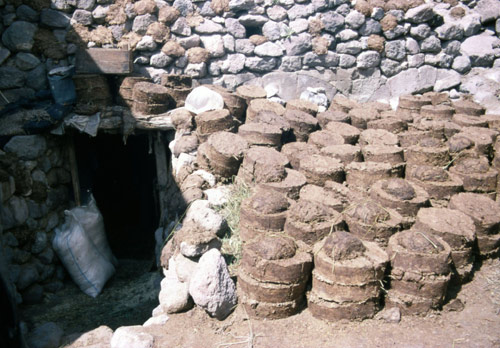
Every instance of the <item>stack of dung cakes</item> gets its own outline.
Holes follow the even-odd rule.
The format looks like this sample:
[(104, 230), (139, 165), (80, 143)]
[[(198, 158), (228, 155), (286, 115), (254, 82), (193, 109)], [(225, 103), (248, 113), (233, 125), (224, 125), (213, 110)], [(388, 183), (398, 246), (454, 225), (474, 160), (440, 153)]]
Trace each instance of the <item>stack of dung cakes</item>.
[(333, 157), (316, 154), (300, 159), (299, 170), (306, 178), (308, 183), (323, 186), (326, 181), (333, 181), (341, 183), (343, 182), (345, 177), (344, 166), (341, 161)]
[(284, 229), (285, 233), (289, 236), (295, 239), (299, 246), (305, 250), (311, 250), (314, 244), (322, 239), (333, 231), (343, 230), (345, 225), (341, 214), (334, 209), (319, 202), (310, 201), (299, 198), (299, 201), (293, 203), (288, 211)]
[(290, 204), (287, 198), (283, 195), (260, 186), (258, 186), (252, 195), (242, 201), (240, 211), (240, 219), (239, 223), (240, 237), (243, 242), (248, 242), (258, 237), (273, 233), (283, 232), (286, 216), (286, 212)]
[(133, 95), (133, 88), (136, 83), (141, 82), (151, 82), (150, 78), (139, 76), (129, 76), (124, 78), (120, 83), (118, 92), (117, 101), (119, 105), (128, 107), (132, 110), (134, 100)]
[(164, 113), (170, 109), (175, 104), (166, 87), (156, 84), (148, 82), (136, 82), (133, 88), (133, 97), (134, 101), (133, 106), (133, 112), (135, 117), (140, 118), (149, 117), (150, 115), (154, 115)]
[(238, 285), (241, 293), (240, 300), (249, 316), (255, 318), (277, 319), (287, 317), (298, 312), (304, 300), (305, 289), (312, 267), (312, 256), (308, 253), (299, 250), (292, 239), (281, 235), (268, 235), (262, 236), (243, 246), (242, 258), (238, 273)]
[(214, 133), (209, 136), (207, 141), (198, 147), (197, 158), (197, 162), (201, 168), (210, 170), (214, 174), (224, 178), (230, 178), (237, 173), (244, 154), (248, 147), (246, 140), (236, 134), (228, 132), (222, 131)]
[(439, 166), (443, 167), (449, 164), (451, 159), (448, 147), (442, 140), (430, 137), (419, 140), (415, 145), (408, 146), (405, 150), (405, 154), (407, 165), (424, 165)]
[(167, 88), (168, 92), (172, 97), (175, 103), (175, 107), (180, 107), (184, 106), (186, 98), (192, 90), (192, 78), (187, 75), (163, 74), (161, 77), (161, 85)]
[(478, 244), (479, 254), (484, 257), (489, 257), (497, 255), (500, 249), (500, 208), (498, 204), (490, 198), (482, 194), (464, 192), (451, 197), (448, 208), (458, 210), (469, 216), (474, 222), (476, 229), (476, 233)]
[(309, 134), (313, 132), (319, 128), (318, 121), (315, 117), (308, 113), (298, 110), (291, 109), (287, 109), (283, 115), (285, 119), (289, 122), (292, 130), (294, 140), (304, 142), (308, 140)]
[(245, 122), (245, 115), (247, 107), (247, 104), (245, 99), (236, 93), (231, 92), (227, 89), (221, 86), (215, 85), (207, 85), (207, 89), (208, 88), (216, 92), (221, 96), (223, 100), (224, 106), (236, 120), (240, 123)]
[(108, 82), (105, 76), (101, 75), (75, 75), (73, 79), (75, 86), (76, 96), (77, 94), (76, 103), (74, 109), (74, 113), (85, 115), (91, 115), (102, 110), (107, 106), (112, 105), (112, 98), (109, 89)]
[(286, 177), (286, 173), (285, 169), (289, 164), (287, 157), (276, 150), (272, 148), (262, 147), (252, 147), (246, 153), (243, 162), (238, 173), (238, 177), (248, 184), (256, 183), (275, 182), (280, 182)]
[(399, 307), (403, 314), (424, 314), (433, 309), (438, 309), (444, 300), (450, 277), (451, 250), (449, 245), (438, 236), (416, 229), (410, 229), (398, 233), (392, 236), (389, 241), (387, 251), (390, 257), (392, 270), (390, 275), (391, 283), (386, 299), (387, 308)]
[(451, 196), (463, 190), (463, 181), (457, 176), (450, 173), (441, 167), (422, 165), (416, 165), (408, 166), (407, 164), (406, 171), (406, 179), (415, 183), (425, 189), (428, 194), (430, 199), (439, 200), (437, 201), (449, 200)]
[(399, 213), (392, 209), (384, 207), (377, 202), (365, 197), (364, 199), (359, 199), (353, 202), (344, 210), (343, 215), (350, 232), (354, 235), (363, 240), (372, 241), (383, 247), (387, 246), (390, 237), (402, 229), (403, 218)]
[(422, 208), (418, 212), (414, 228), (426, 234), (432, 234), (440, 237), (450, 245), (453, 264), (452, 270), (458, 281), (462, 282), (468, 279), (471, 274), (474, 260), (473, 247), (476, 240), (475, 226), (473, 220), (468, 216), (460, 211), (444, 208)]
[(407, 111), (414, 113), (419, 113), (421, 109), (424, 105), (430, 105), (432, 102), (430, 97), (415, 95), (403, 95), (399, 97), (398, 110)]
[(312, 281), (312, 288), (308, 295), (308, 307), (314, 317), (330, 321), (335, 321), (343, 319), (352, 320), (360, 320), (373, 317), (379, 308), (381, 284), (388, 261), (388, 255), (374, 243), (363, 241), (348, 232), (340, 231), (332, 234), (315, 246), (314, 261), (315, 266)]
[(496, 192), (498, 175), (498, 171), (490, 166), (488, 159), (484, 156), (472, 156), (470, 157), (458, 158), (454, 163), (454, 164), (449, 170), (449, 172), (457, 176), (462, 180), (464, 191), (482, 193), (488, 194), (492, 199), (496, 199)]
[(414, 183), (404, 179), (398, 178), (392, 178), (394, 179), (381, 180), (374, 183), (369, 192), (372, 199), (380, 203), (384, 207), (393, 209), (403, 216), (407, 221), (412, 222), (417, 213), (420, 208), (425, 207), (429, 205), (429, 200), (427, 192), (422, 188)]
[(200, 143), (205, 142), (211, 134), (221, 131), (231, 132), (235, 132), (239, 125), (239, 121), (230, 114), (229, 110), (225, 109), (215, 110), (206, 111), (202, 112), (195, 116), (196, 130), (196, 135), (198, 136)]

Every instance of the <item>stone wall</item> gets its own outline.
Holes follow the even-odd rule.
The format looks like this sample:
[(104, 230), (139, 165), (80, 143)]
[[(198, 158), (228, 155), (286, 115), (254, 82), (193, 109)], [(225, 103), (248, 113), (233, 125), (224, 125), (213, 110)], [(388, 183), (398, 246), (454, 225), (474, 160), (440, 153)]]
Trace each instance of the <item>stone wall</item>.
[(44, 292), (53, 292), (62, 287), (63, 270), (51, 246), (55, 227), (64, 221), (63, 210), (68, 208), (69, 204), (68, 196), (71, 177), (67, 164), (67, 155), (64, 149), (61, 137), (32, 135), (12, 137), (0, 150), (0, 241), (3, 245), (12, 281), (16, 285), (18, 302), (33, 303), (42, 301)]
[[(353, 2), (342, 0), (185, 0), (165, 1), (141, 0), (133, 3), (129, 0), (0, 0), (2, 43), (0, 51), (0, 89), (10, 101), (17, 95), (28, 95), (47, 86), (45, 74), (52, 67), (74, 63), (74, 55), (78, 47), (127, 47), (133, 50), (135, 72), (153, 77), (156, 83), (164, 72), (188, 74), (204, 83), (215, 83), (231, 88), (271, 72), (300, 72), (305, 76), (312, 76), (326, 82), (331, 89), (361, 100), (388, 100), (401, 94), (433, 90), (451, 90), (453, 94), (471, 91), (460, 87), (462, 77), (472, 69), (482, 69), (500, 66), (500, 42), (497, 37), (500, 30), (500, 4), (497, 0), (425, 2), (421, 0), (360, 0)], [(282, 86), (290, 82), (278, 80), (278, 95)], [(314, 81), (304, 83), (313, 87)]]

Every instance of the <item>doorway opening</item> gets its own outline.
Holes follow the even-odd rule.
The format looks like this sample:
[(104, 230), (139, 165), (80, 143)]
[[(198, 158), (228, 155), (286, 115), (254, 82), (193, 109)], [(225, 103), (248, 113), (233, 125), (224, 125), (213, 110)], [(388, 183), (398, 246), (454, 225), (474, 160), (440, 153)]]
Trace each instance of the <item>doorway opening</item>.
[(151, 142), (147, 133), (129, 136), (125, 145), (121, 134), (100, 134), (94, 138), (84, 134), (75, 134), (74, 138), (81, 192), (82, 202), (86, 202), (92, 193), (103, 216), (108, 241), (115, 256), (119, 259), (153, 259), (155, 247), (154, 232), (158, 226), (160, 213), (156, 189), (156, 164)]

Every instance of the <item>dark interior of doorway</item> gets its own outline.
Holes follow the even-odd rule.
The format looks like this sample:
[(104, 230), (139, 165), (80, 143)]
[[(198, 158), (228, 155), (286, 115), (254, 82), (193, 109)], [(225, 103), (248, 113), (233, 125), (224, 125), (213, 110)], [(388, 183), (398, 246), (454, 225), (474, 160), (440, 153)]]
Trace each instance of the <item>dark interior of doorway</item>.
[(129, 136), (125, 145), (121, 134), (100, 134), (95, 137), (91, 137), (85, 134), (75, 134), (74, 140), (83, 203), (87, 200), (91, 191), (103, 216), (109, 244), (115, 256), (120, 259), (154, 259), (154, 232), (158, 225), (159, 217), (159, 210), (156, 189), (156, 171), (155, 158), (149, 138), (147, 133)]

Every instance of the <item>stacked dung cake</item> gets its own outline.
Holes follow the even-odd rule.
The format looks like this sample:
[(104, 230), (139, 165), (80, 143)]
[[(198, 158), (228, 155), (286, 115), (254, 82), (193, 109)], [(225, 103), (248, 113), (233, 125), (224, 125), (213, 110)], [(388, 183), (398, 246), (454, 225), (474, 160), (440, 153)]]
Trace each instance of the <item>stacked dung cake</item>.
[(475, 227), (473, 220), (468, 216), (458, 210), (454, 210), (445, 208), (421, 208), (417, 215), (414, 228), (426, 234), (432, 234), (440, 237), (450, 245), (453, 264), (453, 270), (459, 281), (467, 280), (471, 274), (473, 265), (474, 257), (473, 249), (476, 238)]
[(150, 116), (164, 113), (173, 107), (173, 100), (166, 87), (148, 82), (138, 82), (134, 84), (133, 91), (133, 112), (135, 117), (140, 118), (146, 118)]
[(240, 291), (240, 302), (250, 317), (276, 319), (283, 318), (297, 313), (303, 304), (306, 284), (309, 278), (312, 265), (312, 256), (308, 253), (300, 251), (291, 238), (279, 235), (267, 235), (259, 237), (245, 245), (238, 274), (238, 284)]
[(246, 140), (240, 136), (236, 134), (224, 131), (211, 134), (206, 142), (200, 145), (197, 152), (199, 167), (210, 170), (214, 174), (226, 178), (230, 178), (237, 173), (245, 151), (248, 147)]
[(487, 196), (482, 194), (463, 192), (452, 197), (448, 206), (449, 208), (458, 210), (469, 216), (473, 220), (476, 230), (477, 241), (479, 254), (484, 257), (498, 255), (500, 248), (500, 205)]
[(242, 201), (240, 209), (240, 218), (239, 223), (240, 237), (243, 242), (248, 242), (258, 237), (262, 237), (266, 235), (282, 232), (283, 230), (286, 218), (286, 212), (290, 204), (287, 198), (283, 195), (272, 191), (263, 187), (257, 187), (253, 194), (249, 197)]
[(75, 85), (75, 89), (77, 97), (76, 103), (73, 111), (78, 114), (91, 115), (102, 110), (106, 107), (112, 104), (112, 100), (111, 95), (106, 77), (102, 75), (74, 75), (73, 80)]
[(347, 232), (340, 231), (332, 234), (315, 246), (312, 288), (308, 295), (308, 307), (314, 317), (330, 321), (335, 321), (343, 319), (354, 320), (360, 320), (373, 317), (380, 307), (381, 284), (388, 261), (387, 254), (373, 242), (366, 242)]
[(133, 95), (133, 88), (136, 83), (141, 82), (150, 82), (152, 81), (148, 78), (140, 76), (130, 76), (123, 78), (120, 83), (118, 92), (117, 101), (119, 105), (126, 106), (132, 109), (134, 100)]
[(413, 229), (400, 232), (392, 236), (389, 241), (387, 251), (391, 261), (391, 286), (386, 298), (386, 307), (399, 307), (403, 314), (426, 314), (429, 310), (439, 308), (444, 300), (448, 283), (450, 279), (451, 248), (443, 239), (426, 231), (418, 229)]

